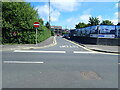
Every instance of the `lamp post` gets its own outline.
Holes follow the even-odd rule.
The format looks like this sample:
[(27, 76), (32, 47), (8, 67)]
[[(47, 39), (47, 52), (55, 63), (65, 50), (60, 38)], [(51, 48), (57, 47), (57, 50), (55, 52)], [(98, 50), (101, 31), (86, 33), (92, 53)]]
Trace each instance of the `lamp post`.
[(100, 25), (97, 26), (97, 32), (98, 30), (97, 35), (97, 46), (99, 43), (99, 33)]

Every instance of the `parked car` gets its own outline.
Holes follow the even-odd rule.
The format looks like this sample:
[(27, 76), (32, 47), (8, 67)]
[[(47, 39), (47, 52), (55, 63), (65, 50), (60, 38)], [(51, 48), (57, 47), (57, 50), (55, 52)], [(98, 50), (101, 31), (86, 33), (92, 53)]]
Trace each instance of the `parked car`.
[(57, 36), (60, 36), (58, 33)]
[(63, 38), (68, 38), (69, 36), (69, 34), (65, 34), (64, 33)]

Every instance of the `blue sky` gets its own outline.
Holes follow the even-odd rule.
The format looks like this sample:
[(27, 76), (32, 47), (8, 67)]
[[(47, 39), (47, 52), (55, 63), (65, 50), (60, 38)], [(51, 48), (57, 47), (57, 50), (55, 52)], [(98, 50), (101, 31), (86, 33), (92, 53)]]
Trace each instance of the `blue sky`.
[[(64, 28), (74, 29), (75, 28), (75, 24), (79, 24), (77, 23), (82, 22), (88, 23), (89, 17), (93, 16), (94, 17), (98, 17), (100, 21), (105, 20), (110, 20), (115, 24), (117, 24), (118, 20), (118, 7), (117, 2), (76, 2), (76, 0), (70, 0), (70, 2), (65, 2), (65, 0), (61, 0), (61, 2), (51, 2), (51, 25), (62, 26)], [(33, 5), (35, 9), (38, 9), (38, 13), (41, 18), (43, 18), (43, 19), (45, 22), (48, 21), (49, 11), (48, 2), (30, 2), (32, 7)]]

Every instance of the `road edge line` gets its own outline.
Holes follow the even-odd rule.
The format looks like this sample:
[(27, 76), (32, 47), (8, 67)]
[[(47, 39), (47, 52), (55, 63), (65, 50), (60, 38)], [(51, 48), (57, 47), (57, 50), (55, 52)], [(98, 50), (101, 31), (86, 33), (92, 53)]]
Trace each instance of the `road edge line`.
[(98, 52), (103, 54), (116, 55), (120, 55), (120, 54), (112, 53), (104, 52), (96, 51), (86, 47), (87, 46), (81, 45), (79, 44), (69, 40), (64, 38), (64, 40), (65, 40), (74, 44), (88, 51), (93, 52)]

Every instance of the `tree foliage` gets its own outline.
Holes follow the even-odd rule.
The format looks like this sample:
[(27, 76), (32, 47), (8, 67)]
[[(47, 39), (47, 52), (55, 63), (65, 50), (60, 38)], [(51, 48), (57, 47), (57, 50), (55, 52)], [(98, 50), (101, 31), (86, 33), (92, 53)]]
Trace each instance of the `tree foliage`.
[(2, 11), (3, 11), (2, 13), (3, 17), (2, 15), (3, 19), (3, 28), (9, 27), (11, 29), (26, 29), (24, 30), (28, 29), (26, 30), (30, 29), (33, 29), (33, 23), (36, 21), (38, 21), (37, 17), (38, 19), (38, 16), (37, 11), (33, 9), (34, 8), (30, 6), (30, 3), (22, 2), (4, 2), (2, 6)]
[(103, 20), (105, 21), (102, 21), (101, 25), (114, 25), (111, 21), (107, 20)]
[(80, 23), (76, 24), (75, 28), (77, 29), (87, 27), (89, 25), (84, 23), (85, 22), (78, 22)]
[(120, 25), (120, 21), (119, 23), (116, 25)]
[(39, 21), (41, 24), (42, 25), (44, 25), (44, 22), (42, 18), (40, 18)]
[(50, 29), (50, 23), (48, 22), (44, 25), (49, 29)]
[(95, 18), (97, 17), (93, 18), (95, 17), (89, 17), (89, 23), (87, 23), (91, 26), (95, 25), (99, 25), (100, 21), (99, 22), (99, 18)]
[(49, 37), (50, 37), (51, 33), (44, 25), (44, 21), (40, 18), (40, 20), (37, 12), (34, 8), (35, 7), (31, 7), (30, 3), (22, 2), (3, 2), (2, 5), (2, 31), (3, 39), (3, 43), (35, 43), (35, 28), (33, 27), (33, 23), (36, 22), (40, 22), (40, 28), (38, 28), (38, 42), (40, 42), (44, 40)]

